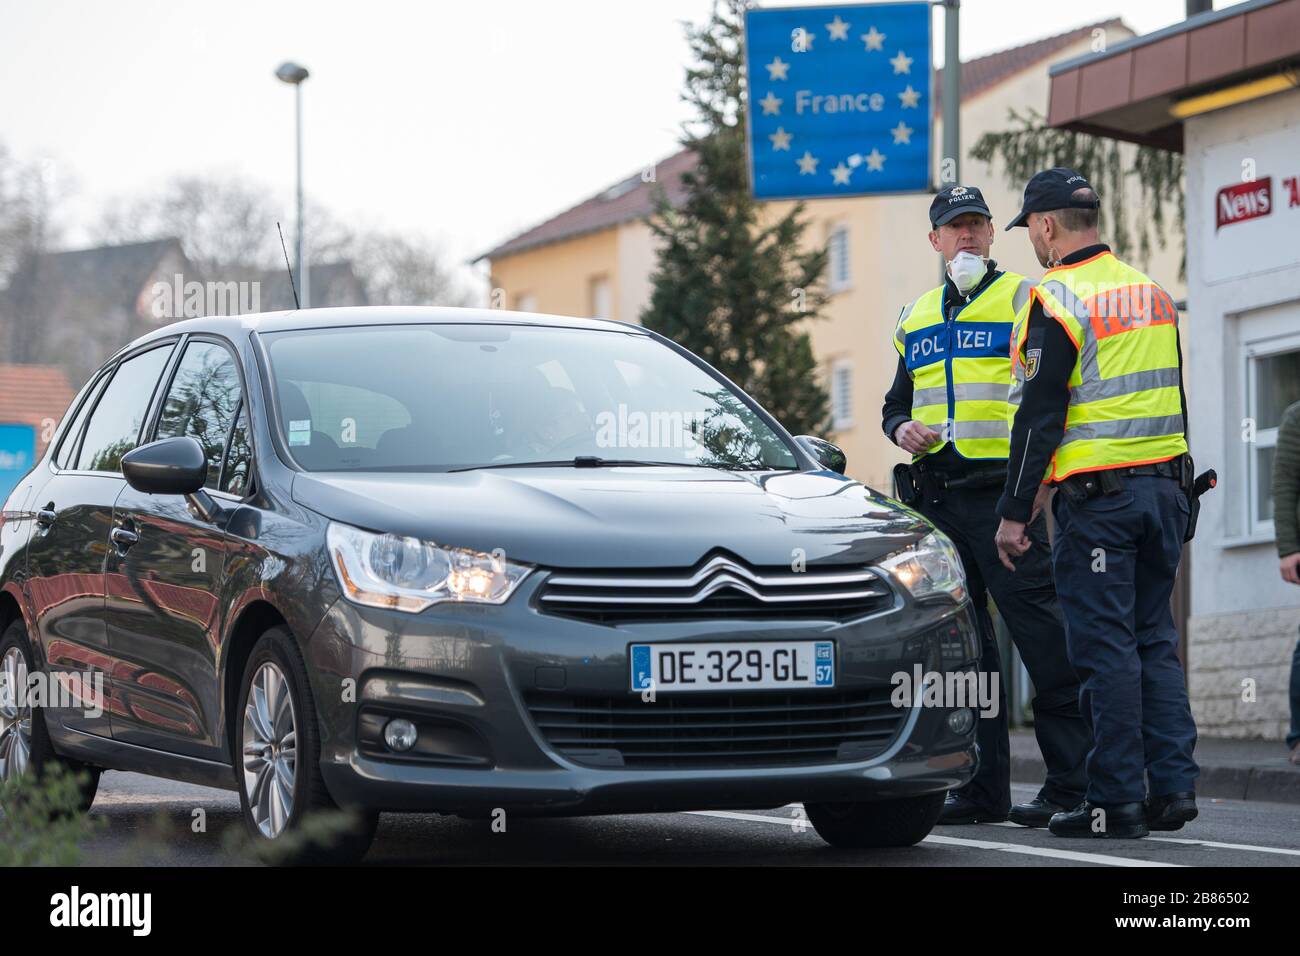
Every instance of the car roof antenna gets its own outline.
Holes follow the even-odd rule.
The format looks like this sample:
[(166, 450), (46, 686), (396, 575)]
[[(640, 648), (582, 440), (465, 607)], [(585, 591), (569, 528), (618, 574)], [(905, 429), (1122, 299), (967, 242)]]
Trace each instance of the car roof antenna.
[(288, 272), (296, 309), (301, 309), (293, 273), (289, 261), (287, 253), (287, 247), (284, 240), (280, 222), (277, 220), (277, 230), (279, 234), (286, 264), (286, 268)]

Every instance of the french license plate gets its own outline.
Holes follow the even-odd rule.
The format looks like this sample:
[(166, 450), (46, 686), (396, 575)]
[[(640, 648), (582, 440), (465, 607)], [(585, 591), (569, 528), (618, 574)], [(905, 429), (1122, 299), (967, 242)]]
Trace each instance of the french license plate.
[(832, 641), (635, 644), (630, 646), (631, 679), (632, 691), (638, 692), (651, 688), (664, 691), (694, 691), (833, 687), (835, 676), (834, 645)]

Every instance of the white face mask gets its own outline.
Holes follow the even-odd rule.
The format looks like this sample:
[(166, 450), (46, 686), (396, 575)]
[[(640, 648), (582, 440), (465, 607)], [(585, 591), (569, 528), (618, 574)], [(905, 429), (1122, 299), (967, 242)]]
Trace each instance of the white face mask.
[(958, 253), (948, 264), (948, 273), (963, 296), (976, 287), (986, 274), (987, 264), (985, 259), (970, 252), (963, 251)]

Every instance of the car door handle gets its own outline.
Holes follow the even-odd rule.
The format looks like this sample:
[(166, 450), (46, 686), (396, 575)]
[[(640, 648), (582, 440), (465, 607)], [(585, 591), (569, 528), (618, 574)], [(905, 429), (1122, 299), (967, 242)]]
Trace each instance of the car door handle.
[(120, 552), (124, 552), (139, 541), (139, 535), (135, 532), (122, 527), (112, 529), (110, 536), (111, 540), (117, 547)]
[(37, 524), (43, 528), (48, 528), (53, 525), (57, 518), (57, 512), (51, 508), (38, 510), (36, 517)]

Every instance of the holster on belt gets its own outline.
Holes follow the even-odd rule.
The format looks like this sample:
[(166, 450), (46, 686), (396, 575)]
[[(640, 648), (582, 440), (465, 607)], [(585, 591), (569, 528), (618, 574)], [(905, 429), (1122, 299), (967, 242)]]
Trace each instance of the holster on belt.
[(901, 463), (894, 466), (893, 472), (895, 493), (896, 499), (909, 506), (914, 506), (921, 500), (921, 490), (914, 478), (911, 464)]
[(1209, 469), (1200, 475), (1195, 475), (1194, 462), (1189, 453), (1181, 458), (1182, 472), (1180, 478), (1180, 485), (1188, 498), (1190, 513), (1187, 529), (1185, 533), (1184, 542), (1192, 540), (1196, 530), (1200, 507), (1199, 499), (1204, 493), (1217, 485), (1217, 474), (1214, 469)]

